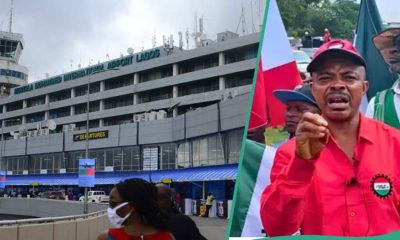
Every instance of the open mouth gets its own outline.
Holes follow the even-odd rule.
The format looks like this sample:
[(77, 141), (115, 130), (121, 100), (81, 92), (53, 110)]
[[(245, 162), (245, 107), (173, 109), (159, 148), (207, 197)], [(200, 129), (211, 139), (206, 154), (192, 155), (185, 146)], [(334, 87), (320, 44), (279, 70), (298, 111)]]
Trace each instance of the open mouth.
[(400, 62), (400, 59), (396, 58), (390, 58), (388, 62), (390, 63), (388, 64), (396, 64)]
[(295, 126), (293, 127), (297, 126), (298, 122), (294, 121), (286, 121), (286, 126)]
[(350, 99), (347, 95), (343, 94), (331, 94), (327, 96), (326, 102), (328, 103), (328, 107), (334, 110), (335, 111), (340, 111), (344, 110), (348, 107), (350, 100)]

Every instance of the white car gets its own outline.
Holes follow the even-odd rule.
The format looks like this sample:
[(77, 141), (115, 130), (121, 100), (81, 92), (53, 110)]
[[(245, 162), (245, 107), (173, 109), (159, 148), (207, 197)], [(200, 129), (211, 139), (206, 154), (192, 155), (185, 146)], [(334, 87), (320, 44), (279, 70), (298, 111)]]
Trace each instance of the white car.
[(307, 67), (310, 62), (311, 62), (311, 58), (303, 51), (297, 50), (293, 50), (293, 52), (298, 69), (303, 80), (307, 79), (310, 76), (308, 72), (307, 71)]
[[(88, 194), (88, 202), (91, 203), (108, 203), (109, 201), (109, 196), (106, 195), (104, 191), (89, 191)], [(79, 201), (84, 202), (84, 196), (81, 196), (79, 199)]]

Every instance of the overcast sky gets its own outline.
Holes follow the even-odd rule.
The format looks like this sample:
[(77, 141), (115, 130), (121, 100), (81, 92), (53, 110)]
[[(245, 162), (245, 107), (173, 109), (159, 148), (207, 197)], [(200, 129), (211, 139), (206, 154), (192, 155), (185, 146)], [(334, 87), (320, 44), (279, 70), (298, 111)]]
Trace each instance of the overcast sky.
[[(126, 55), (129, 47), (133, 48), (135, 52), (152, 47), (152, 36), (156, 35), (156, 46), (162, 45), (163, 35), (168, 36), (173, 34), (175, 45), (179, 43), (178, 32), (183, 31), (184, 48), (186, 48), (186, 40), (185, 33), (187, 28), (191, 34), (194, 29), (194, 17), (196, 10), (198, 18), (204, 16), (204, 28), (210, 39), (216, 39), (216, 33), (228, 30), (235, 32), (241, 17), (241, 7), (245, 7), (245, 19), (248, 31), (252, 32), (252, 22), (257, 30), (260, 20), (258, 7), (260, 0), (119, 0), (114, 1), (109, 0), (14, 0), (14, 9), (12, 31), (24, 34), (25, 48), (19, 63), (29, 67), (29, 81), (43, 79), (46, 73), (53, 75), (71, 71), (71, 59), (72, 61), (72, 69), (77, 69), (78, 64), (85, 68), (93, 58), (93, 63), (108, 61), (107, 53), (111, 59), (119, 57), (121, 53)], [(8, 23), (10, 0), (0, 0), (0, 29), (6, 30)], [(190, 47), (194, 41), (190, 38)]]
[[(156, 46), (162, 45), (162, 36), (174, 35), (175, 45), (178, 45), (178, 32), (182, 30), (184, 37), (184, 48), (186, 48), (185, 30), (194, 31), (194, 14), (204, 17), (204, 28), (210, 39), (216, 39), (216, 33), (227, 30), (236, 32), (241, 15), (243, 5), (245, 9), (245, 19), (247, 31), (259, 30), (260, 18), (259, 8), (260, 0), (121, 0), (108, 0), (14, 0), (14, 6), (12, 32), (23, 33), (25, 44), (20, 63), (29, 68), (29, 82), (45, 79), (45, 74), (55, 75), (77, 69), (79, 63), (83, 67), (88, 66), (91, 60), (94, 65), (99, 61), (103, 62), (108, 60), (107, 53), (111, 59), (117, 58), (122, 54), (126, 55), (129, 47), (133, 48), (135, 52), (152, 47), (152, 36), (156, 35)], [(400, 21), (399, 9), (396, 13), (398, 0), (376, 0), (383, 19), (389, 21)], [(8, 25), (10, 0), (0, 0), (0, 30), (6, 30)], [(189, 39), (191, 48), (194, 40)], [(237, 31), (241, 33), (241, 25)]]

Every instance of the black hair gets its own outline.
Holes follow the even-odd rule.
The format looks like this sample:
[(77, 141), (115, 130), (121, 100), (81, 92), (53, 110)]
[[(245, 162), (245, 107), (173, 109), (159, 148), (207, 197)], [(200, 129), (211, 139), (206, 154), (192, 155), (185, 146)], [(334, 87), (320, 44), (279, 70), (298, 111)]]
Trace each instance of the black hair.
[(130, 203), (134, 205), (136, 209), (136, 213), (142, 218), (143, 223), (156, 227), (163, 230), (167, 229), (167, 216), (161, 211), (157, 205), (156, 198), (156, 189), (154, 185), (142, 179), (138, 178), (132, 178), (116, 184), (115, 186), (119, 194), (123, 200)]

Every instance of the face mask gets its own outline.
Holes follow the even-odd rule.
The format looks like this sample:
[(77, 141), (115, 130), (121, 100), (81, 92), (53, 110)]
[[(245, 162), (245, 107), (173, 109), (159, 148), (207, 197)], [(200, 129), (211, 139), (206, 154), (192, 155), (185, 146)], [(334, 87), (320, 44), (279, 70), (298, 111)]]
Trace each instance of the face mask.
[(128, 202), (126, 202), (119, 205), (114, 208), (112, 208), (108, 207), (107, 211), (109, 220), (112, 226), (113, 226), (116, 228), (120, 228), (125, 220), (129, 217), (131, 213), (128, 213), (125, 217), (121, 217), (118, 215), (117, 215), (116, 211), (120, 208), (128, 204)]

